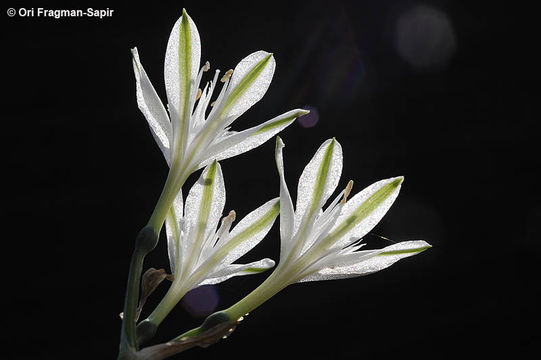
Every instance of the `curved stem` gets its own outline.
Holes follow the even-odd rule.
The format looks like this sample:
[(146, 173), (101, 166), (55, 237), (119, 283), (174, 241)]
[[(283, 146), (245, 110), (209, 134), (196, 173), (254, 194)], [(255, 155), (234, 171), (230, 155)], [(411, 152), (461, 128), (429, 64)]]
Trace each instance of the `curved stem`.
[(189, 173), (182, 169), (177, 174), (177, 169), (179, 169), (178, 163), (174, 162), (171, 167), (162, 191), (152, 214), (148, 222), (148, 226), (152, 227), (155, 231), (159, 233), (167, 216), (167, 214), (173, 203), (175, 198), (176, 197), (187, 178)]
[(158, 241), (158, 234), (150, 226), (145, 226), (139, 233), (136, 239), (135, 248), (132, 254), (129, 271), (124, 305), (119, 359), (131, 358), (128, 354), (134, 353), (137, 349), (136, 330), (136, 317), (139, 294), (139, 289), (141, 278), (143, 264), (145, 256), (155, 247)]
[(279, 273), (275, 270), (268, 278), (249, 294), (235, 304), (222, 312), (225, 313), (232, 319), (237, 320), (246, 314), (252, 311), (261, 305), (285, 287), (288, 285), (277, 276), (274, 275)]

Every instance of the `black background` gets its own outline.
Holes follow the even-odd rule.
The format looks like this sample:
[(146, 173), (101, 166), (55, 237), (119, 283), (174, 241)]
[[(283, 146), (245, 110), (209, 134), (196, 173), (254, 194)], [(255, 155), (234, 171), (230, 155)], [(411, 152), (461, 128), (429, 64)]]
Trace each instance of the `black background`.
[[(137, 46), (146, 70), (160, 96), (164, 99), (163, 58), (170, 30), (184, 6), (198, 26), (202, 44), (202, 58), (225, 72), (253, 50), (273, 51), (277, 64), (274, 80), (265, 97), (233, 125), (236, 130), (245, 129), (295, 107), (317, 107), (320, 122), (308, 129), (295, 123), (280, 134), (285, 142), (286, 177), (294, 199), (301, 170), (324, 140), (335, 135), (344, 150), (344, 167), (340, 188), (354, 178), (356, 191), (379, 179), (403, 174), (406, 178), (400, 197), (373, 233), (398, 241), (424, 238), (434, 247), (373, 276), (290, 286), (248, 316), (230, 338), (206, 349), (193, 349), (176, 358), (283, 358), (294, 353), (298, 358), (337, 359), (407, 355), (425, 356), (512, 355), (522, 358), (540, 346), (538, 278), (534, 275), (539, 259), (539, 225), (541, 214), (537, 175), (539, 153), (534, 121), (539, 118), (533, 90), (539, 83), (533, 72), (539, 63), (533, 54), (539, 42), (531, 10), (501, 2), (403, 1), (318, 1), (249, 3), (199, 1), (129, 2), (124, 5), (105, 3), (6, 2), (6, 7), (65, 9), (93, 7), (115, 9), (112, 18), (49, 19), (2, 16), (3, 102), (2, 158), (4, 183), (2, 256), (4, 266), (2, 326), (8, 341), (2, 352), (12, 359), (115, 358), (119, 339), (120, 319), (129, 259), (136, 233), (147, 221), (166, 178), (167, 167), (136, 104), (130, 48)], [(227, 190), (226, 212), (234, 208), (240, 217), (279, 193), (272, 140), (249, 153), (222, 162)], [(448, 17), (455, 45), (446, 60), (428, 68), (414, 67), (397, 52), (397, 24), (400, 16), (422, 5)], [(217, 309), (228, 307), (258, 285), (265, 275), (231, 279), (213, 289), (220, 295)], [(161, 327), (156, 341), (169, 339), (202, 322), (179, 306)], [(263, 242), (243, 259), (248, 261), (267, 256), (278, 259), (279, 237), (277, 223)], [(416, 32), (418, 53), (441, 50), (437, 32), (429, 28)], [(146, 266), (168, 267), (163, 240), (147, 259)], [(147, 307), (150, 311), (167, 288), (163, 284)], [(373, 247), (390, 244), (376, 236), (366, 237)], [(198, 174), (189, 178), (186, 190)]]

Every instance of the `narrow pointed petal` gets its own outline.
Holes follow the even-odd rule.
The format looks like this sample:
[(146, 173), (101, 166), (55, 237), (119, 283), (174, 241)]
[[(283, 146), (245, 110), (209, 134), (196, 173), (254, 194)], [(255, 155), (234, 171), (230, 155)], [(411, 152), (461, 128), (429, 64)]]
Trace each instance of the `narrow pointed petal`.
[[(347, 259), (335, 258), (335, 262), (328, 267), (322, 269), (306, 277), (298, 282), (340, 279), (348, 278), (371, 274), (386, 268), (390, 266), (399, 260), (419, 253), (431, 247), (427, 242), (420, 240), (415, 241), (407, 241), (391, 245), (382, 249), (370, 252), (365, 251), (349, 254)], [(356, 256), (358, 257), (357, 261), (353, 261)]]
[(344, 247), (363, 237), (376, 226), (394, 202), (398, 195), (404, 178), (402, 177), (396, 177), (379, 181), (366, 188), (347, 201), (342, 210), (341, 214), (337, 220), (335, 225), (329, 234), (322, 242), (327, 246)]
[(171, 271), (174, 276), (177, 268), (177, 262), (181, 259), (179, 258), (180, 250), (180, 241), (182, 229), (183, 205), (183, 200), (182, 191), (180, 191), (174, 201), (173, 205), (170, 209), (167, 215), (165, 225), (166, 223), (166, 230), (168, 253)]
[(206, 164), (214, 159), (221, 160), (229, 158), (246, 152), (261, 145), (294, 122), (295, 119), (308, 113), (308, 110), (298, 109), (294, 109), (259, 125), (245, 130), (228, 135), (211, 146), (209, 148), (205, 155), (207, 159), (201, 162), (200, 167), (206, 166)]
[(340, 179), (343, 161), (341, 144), (333, 138), (326, 141), (322, 144), (304, 170), (299, 180), (298, 186), (295, 218), (295, 222), (299, 227), (302, 221), (309, 221), (326, 202), (330, 196), (335, 190)]
[(272, 80), (276, 64), (272, 54), (264, 51), (258, 51), (249, 55), (240, 61), (235, 68), (229, 85), (228, 95), (221, 113), (220, 118), (226, 117), (232, 117), (233, 120), (237, 118), (262, 98), (266, 92)]
[(258, 274), (274, 267), (275, 263), (272, 259), (264, 258), (264, 259), (247, 264), (240, 265), (236, 264), (229, 265), (223, 268), (212, 274), (199, 285), (206, 285), (219, 283), (224, 281), (232, 277), (237, 276), (249, 275)]
[(165, 60), (164, 73), (167, 96), (169, 105), (173, 130), (175, 137), (173, 141), (176, 154), (186, 146), (187, 131), (189, 127), (190, 98), (193, 92), (198, 90), (192, 88), (196, 81), (199, 69), (201, 51), (201, 47), (199, 35), (196, 25), (183, 9), (183, 14), (176, 22), (171, 32), (167, 46)]
[(292, 200), (285, 181), (283, 161), (283, 147), (285, 146), (280, 137), (277, 137), (276, 144), (275, 155), (276, 163), (280, 179), (280, 230), (281, 242), (280, 259), (282, 260), (289, 252), (294, 245), (292, 237), (295, 225), (295, 218)]
[(220, 262), (226, 264), (230, 264), (248, 252), (264, 238), (271, 228), (279, 213), (280, 208), (279, 197), (269, 201), (247, 215), (236, 225), (224, 243), (221, 239), (218, 244), (218, 248), (215, 254), (212, 258), (217, 260), (222, 259)]
[(170, 144), (172, 133), (171, 124), (166, 111), (147, 75), (140, 61), (137, 48), (132, 49), (133, 61), (133, 65), (136, 81), (136, 93), (138, 106), (148, 122), (151, 132), (165, 158), (167, 163), (170, 164)]
[(185, 225), (186, 233), (182, 240), (189, 239), (190, 243), (185, 245), (188, 256), (184, 264), (188, 268), (195, 266), (203, 249), (202, 247), (205, 239), (215, 232), (223, 211), (225, 203), (225, 188), (223, 176), (219, 163), (213, 162), (205, 168), (199, 179), (190, 190), (186, 200), (185, 211)]

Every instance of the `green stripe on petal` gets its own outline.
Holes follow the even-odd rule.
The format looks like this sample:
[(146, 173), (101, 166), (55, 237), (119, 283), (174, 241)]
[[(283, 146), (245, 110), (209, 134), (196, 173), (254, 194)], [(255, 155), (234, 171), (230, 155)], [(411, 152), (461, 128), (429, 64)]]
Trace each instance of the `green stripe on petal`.
[(206, 177), (204, 181), (204, 188), (198, 218), (197, 226), (196, 239), (199, 240), (204, 234), (209, 216), (212, 203), (213, 196), (214, 190), (214, 180), (216, 172), (216, 168), (217, 162), (215, 161), (211, 163)]
[(414, 254), (419, 253), (428, 249), (432, 247), (431, 245), (429, 245), (422, 247), (418, 248), (406, 249), (396, 250), (386, 251), (379, 254), (376, 256), (393, 256), (397, 255)]
[(233, 264), (225, 266), (213, 273), (199, 284), (201, 285), (205, 284), (214, 284), (222, 282), (232, 277), (237, 276), (242, 276), (249, 275), (258, 274), (274, 267), (275, 263), (272, 259), (265, 258), (258, 261), (252, 262), (248, 264)]
[(236, 104), (239, 100), (249, 89), (266, 67), (274, 54), (270, 53), (260, 61), (248, 72), (231, 92), (228, 97), (221, 112), (220, 117), (227, 115), (230, 111)]
[(221, 238), (216, 245), (216, 250), (214, 254), (210, 255), (203, 265), (190, 277), (196, 282), (214, 269), (229, 265), (250, 250), (261, 241), (270, 229), (279, 213), (279, 201), (275, 199), (263, 205), (249, 214), (237, 224), (231, 233), (231, 237), (223, 243)]
[(254, 136), (259, 135), (272, 130), (276, 128), (280, 127), (285, 124), (292, 121), (296, 118), (304, 115), (310, 112), (306, 111), (300, 110), (288, 116), (277, 120), (272, 122), (270, 121), (266, 123), (262, 126), (254, 133), (250, 136)]
[(298, 182), (295, 220), (297, 226), (304, 226), (311, 221), (313, 217), (324, 204), (332, 193), (334, 192), (339, 181), (342, 169), (342, 151), (341, 146), (337, 140), (333, 138), (325, 141), (318, 149), (310, 161), (304, 169)]
[(320, 207), (320, 203), (325, 185), (326, 183), (330, 165), (336, 140), (333, 138), (326, 150), (319, 168), (317, 175), (313, 193), (309, 213), (309, 217)]
[(187, 234), (186, 236), (191, 240), (190, 248), (191, 248), (189, 257), (186, 263), (182, 265), (184, 269), (191, 269), (196, 262), (202, 249), (203, 244), (211, 210), (214, 191), (215, 186), (214, 186), (217, 167), (217, 162), (215, 161), (208, 166), (208, 170), (205, 177), (203, 179), (203, 191), (201, 195), (201, 200), (197, 214), (194, 235)]
[(175, 150), (181, 152), (187, 137), (187, 126), (191, 88), (192, 66), (192, 39), (190, 24), (188, 16), (184, 8), (180, 23), (179, 38), (179, 72), (180, 94), (178, 108), (178, 116), (180, 117), (178, 133), (178, 144)]
[(245, 241), (250, 238), (254, 236), (258, 233), (262, 231), (267, 227), (275, 220), (279, 213), (280, 207), (279, 201), (275, 201), (277, 202), (264, 214), (251, 225), (241, 232), (230, 239), (221, 249), (219, 253), (223, 252), (228, 253), (233, 249), (240, 245)]
[[(273, 200), (263, 205), (248, 215), (238, 223), (232, 231), (229, 240), (218, 249), (212, 261), (213, 265), (220, 261), (226, 264), (232, 263), (247, 252), (263, 239), (271, 227), (278, 215), (280, 210), (280, 204), (278, 200)], [(248, 221), (248, 225), (245, 227), (246, 221)], [(264, 213), (259, 214), (263, 209)], [(255, 213), (256, 218), (252, 218)]]
[(403, 177), (398, 177), (384, 185), (376, 191), (363, 202), (328, 235), (323, 241), (327, 248), (333, 244), (362, 221), (368, 217), (393, 194), (398, 190), (404, 179)]
[(222, 140), (211, 145), (205, 154), (206, 159), (199, 164), (200, 168), (206, 166), (211, 161), (215, 159), (219, 161), (225, 159), (241, 154), (261, 145), (293, 122), (297, 117), (305, 115), (309, 111), (302, 109), (296, 109), (280, 115), (259, 125), (253, 127), (239, 132), (229, 132), (227, 136), (224, 136)]
[(296, 241), (286, 261), (294, 259), (301, 251), (309, 245), (310, 240), (309, 235), (314, 224), (313, 219), (333, 191), (334, 191), (339, 180), (342, 168), (342, 153), (340, 144), (334, 138), (325, 141), (319, 148), (309, 163), (305, 168), (299, 180), (297, 195), (297, 204), (295, 216)]

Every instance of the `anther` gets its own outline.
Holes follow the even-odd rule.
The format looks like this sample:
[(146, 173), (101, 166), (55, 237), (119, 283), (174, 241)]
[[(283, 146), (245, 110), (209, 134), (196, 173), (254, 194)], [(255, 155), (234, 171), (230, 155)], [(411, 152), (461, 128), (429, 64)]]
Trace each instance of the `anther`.
[(227, 217), (232, 223), (236, 218), (236, 212), (233, 210), (231, 210), (228, 215)]
[(205, 65), (204, 65), (202, 70), (204, 71), (202, 72), (206, 72), (206, 71), (210, 70), (210, 65), (209, 61), (206, 61)]
[(230, 78), (233, 73), (233, 69), (230, 69), (226, 72), (225, 73), (221, 79), (221, 82), (224, 83)]
[(201, 97), (202, 93), (202, 90), (199, 88), (198, 88), (196, 96), (196, 100), (197, 100)]
[(216, 101), (214, 101), (210, 104), (211, 108), (212, 106), (213, 108), (216, 103)]
[(341, 204), (345, 204), (349, 195), (350, 195), (353, 186), (353, 182), (354, 181), (350, 180), (347, 185), (344, 192), (343, 199), (341, 200)]

